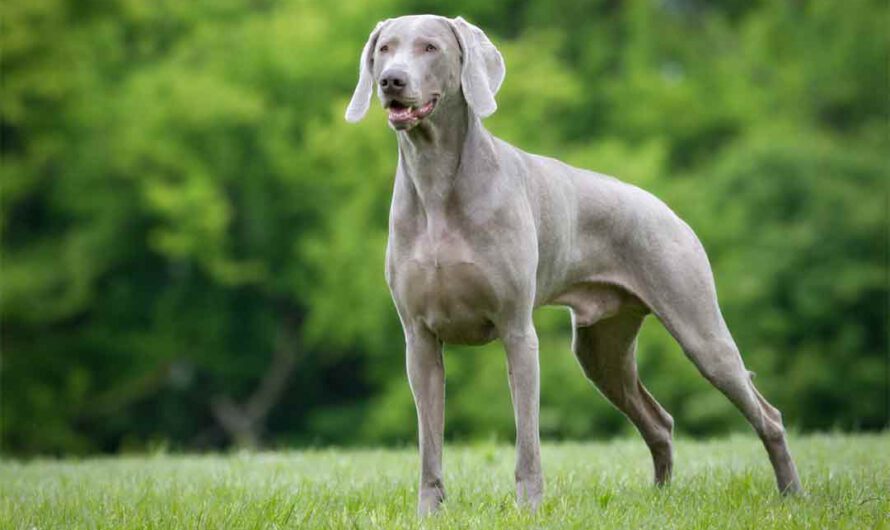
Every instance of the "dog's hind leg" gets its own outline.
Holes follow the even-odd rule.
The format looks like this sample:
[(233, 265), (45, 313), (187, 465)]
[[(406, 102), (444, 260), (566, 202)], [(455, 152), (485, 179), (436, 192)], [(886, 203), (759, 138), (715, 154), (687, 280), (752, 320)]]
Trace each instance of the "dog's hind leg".
[(641, 434), (649, 448), (653, 459), (655, 485), (663, 485), (669, 481), (672, 473), (672, 435), (673, 421), (670, 415), (662, 408), (641, 383), (638, 376), (635, 356), (636, 340), (645, 312), (638, 308), (624, 308), (616, 315), (584, 327), (576, 327), (574, 331), (573, 350), (586, 375), (597, 387), (603, 395), (631, 420)]
[(762, 440), (774, 469), (779, 491), (783, 493), (795, 493), (801, 491), (800, 481), (786, 441), (785, 431), (780, 412), (765, 400), (755, 387), (719, 309), (713, 277), (707, 258), (699, 243), (695, 242), (684, 255), (661, 259), (661, 266), (651, 268), (647, 276), (651, 281), (646, 302), (678, 342), (687, 356), (707, 379), (725, 395), (743, 414)]
[(779, 491), (784, 494), (798, 493), (802, 490), (797, 471), (787, 444), (784, 426), (780, 412), (765, 399), (754, 386), (751, 373), (745, 367), (737, 347), (718, 312), (720, 323), (703, 332), (687, 321), (678, 324), (676, 317), (668, 327), (700, 372), (740, 410), (760, 437), (773, 466)]

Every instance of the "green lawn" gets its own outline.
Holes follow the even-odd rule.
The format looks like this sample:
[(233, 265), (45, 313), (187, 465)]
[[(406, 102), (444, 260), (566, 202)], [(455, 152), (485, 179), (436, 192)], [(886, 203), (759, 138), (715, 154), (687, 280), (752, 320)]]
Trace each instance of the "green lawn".
[[(628, 439), (611, 442), (546, 444), (543, 450), (546, 484), (545, 502), (536, 516), (515, 507), (512, 495), (512, 448), (501, 444), (446, 447), (446, 485), (449, 495), (443, 512), (422, 523), (426, 528), (724, 528), (890, 528), (890, 433), (879, 435), (829, 435), (792, 437), (791, 441), (807, 496), (783, 500), (777, 493), (765, 453), (756, 438), (744, 436), (704, 442), (681, 440), (677, 443), (674, 483), (662, 491), (650, 486), (650, 459), (641, 439)], [(413, 447), (399, 450), (326, 450), (218, 455), (163, 455), (69, 460), (1, 461), (0, 466), (0, 528), (413, 528), (421, 525), (414, 513), (417, 460)]]

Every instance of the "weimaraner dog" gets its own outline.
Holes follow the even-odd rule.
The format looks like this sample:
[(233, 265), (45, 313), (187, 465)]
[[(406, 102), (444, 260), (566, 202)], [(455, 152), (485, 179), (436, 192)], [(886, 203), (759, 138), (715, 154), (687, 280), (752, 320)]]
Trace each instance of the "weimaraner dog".
[(491, 135), (480, 121), (496, 110), (495, 96), (506, 74), (503, 58), (482, 30), (464, 20), (425, 15), (386, 20), (376, 25), (361, 53), (359, 81), (345, 117), (354, 123), (364, 118), (375, 90), (397, 135), (399, 153), (390, 216), (385, 274), (405, 333), (408, 377), (417, 408), (421, 462), (418, 511), (423, 515), (437, 509), (445, 497), (442, 470), (445, 381), (442, 344), (483, 344), (500, 337), (505, 347), (516, 423), (516, 500), (535, 509), (542, 500), (543, 485), (539, 443), (539, 376), (538, 341), (531, 314), (538, 305), (569, 306), (574, 327), (573, 350), (588, 379), (637, 427), (652, 453), (655, 484), (666, 484), (672, 473), (672, 418), (647, 391), (638, 378), (635, 359), (635, 340), (644, 318), (650, 311), (659, 318), (702, 374), (739, 408), (761, 438), (774, 468), (779, 490), (785, 494), (802, 490), (779, 412), (756, 390), (718, 307), (713, 277), (705, 251), (693, 231), (664, 204), (646, 191), (604, 175), (572, 167), (554, 159), (528, 154)]

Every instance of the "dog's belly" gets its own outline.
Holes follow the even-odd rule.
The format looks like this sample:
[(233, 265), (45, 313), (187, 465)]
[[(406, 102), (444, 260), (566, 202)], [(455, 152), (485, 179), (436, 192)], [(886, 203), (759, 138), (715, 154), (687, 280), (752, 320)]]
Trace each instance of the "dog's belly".
[(496, 307), (494, 291), (482, 268), (470, 261), (453, 261), (443, 262), (430, 255), (411, 258), (398, 265), (394, 276), (397, 280), (394, 293), (407, 312), (407, 319), (419, 320), (442, 341), (446, 343), (476, 345), (490, 342), (496, 335), (491, 316)]

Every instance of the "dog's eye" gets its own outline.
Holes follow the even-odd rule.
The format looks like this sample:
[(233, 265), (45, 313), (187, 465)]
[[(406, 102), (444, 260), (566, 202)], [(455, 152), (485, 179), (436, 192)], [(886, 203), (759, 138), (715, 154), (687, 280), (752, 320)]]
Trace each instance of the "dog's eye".
[(427, 44), (425, 48), (425, 51), (428, 52), (434, 52), (438, 50), (438, 49), (435, 45), (431, 44)]
[(388, 52), (389, 50), (389, 46), (387, 45), (383, 45), (379, 47), (379, 52), (384, 53)]

